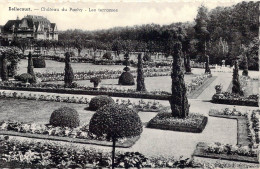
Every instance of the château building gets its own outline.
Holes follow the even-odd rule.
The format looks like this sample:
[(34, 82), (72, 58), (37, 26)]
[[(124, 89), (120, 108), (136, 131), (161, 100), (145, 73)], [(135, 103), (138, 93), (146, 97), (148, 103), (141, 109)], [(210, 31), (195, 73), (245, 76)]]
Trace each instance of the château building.
[(56, 23), (52, 23), (46, 18), (42, 16), (28, 15), (21, 19), (21, 21), (18, 17), (16, 20), (9, 20), (4, 26), (0, 27), (0, 39), (2, 35), (2, 38), (5, 40), (11, 41), (16, 38), (27, 38), (37, 40), (58, 40), (58, 31)]

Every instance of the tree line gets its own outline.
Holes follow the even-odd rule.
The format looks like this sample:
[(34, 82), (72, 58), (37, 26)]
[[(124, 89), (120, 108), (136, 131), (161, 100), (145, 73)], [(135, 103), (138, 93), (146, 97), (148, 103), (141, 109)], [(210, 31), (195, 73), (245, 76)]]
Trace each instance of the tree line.
[[(226, 64), (232, 65), (233, 60), (236, 58), (240, 58), (241, 63), (247, 58), (249, 65), (249, 69), (258, 69), (258, 47), (259, 41), (258, 37), (259, 25), (258, 11), (259, 6), (259, 2), (242, 2), (230, 7), (220, 7), (210, 10), (203, 5), (199, 7), (197, 15), (193, 22), (175, 23), (168, 25), (149, 24), (129, 27), (117, 27), (103, 30), (87, 31), (79, 30), (79, 29), (63, 31), (59, 33), (59, 41), (51, 41), (47, 40), (43, 41), (36, 41), (33, 43), (46, 49), (53, 48), (62, 48), (65, 50), (72, 48), (77, 49), (79, 55), (84, 48), (90, 48), (94, 51), (99, 49), (113, 51), (117, 55), (123, 52), (143, 52), (150, 54), (161, 52), (167, 56), (171, 53), (172, 47), (176, 40), (171, 34), (177, 30), (183, 37), (181, 41), (182, 45), (182, 56), (197, 60), (199, 62), (205, 62), (206, 55), (208, 55), (210, 64), (222, 64), (221, 60), (226, 60)], [(20, 40), (21, 42), (18, 40), (12, 43), (20, 48), (24, 51), (28, 46), (29, 40)]]

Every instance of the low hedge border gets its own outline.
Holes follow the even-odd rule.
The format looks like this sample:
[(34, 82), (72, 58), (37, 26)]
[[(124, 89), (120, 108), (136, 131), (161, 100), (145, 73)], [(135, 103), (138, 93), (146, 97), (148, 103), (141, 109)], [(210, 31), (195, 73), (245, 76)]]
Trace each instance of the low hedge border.
[(153, 122), (152, 120), (148, 122), (147, 126), (145, 127), (150, 128), (165, 130), (168, 130), (184, 132), (199, 133), (201, 133), (204, 129), (208, 121), (208, 118), (207, 117), (203, 117), (202, 123), (200, 124), (195, 128), (196, 127), (180, 126), (172, 125), (168, 124), (158, 123)]
[[(107, 146), (112, 147), (112, 142), (95, 140), (86, 139), (74, 138), (65, 137), (53, 136), (45, 135), (41, 134), (23, 133), (12, 131), (0, 131), (0, 135), (15, 136), (31, 138), (40, 139), (44, 139), (56, 141), (61, 141), (74, 143), (89, 144), (103, 146)], [(138, 137), (128, 138), (127, 139), (127, 140), (122, 143), (118, 142), (116, 143), (116, 147), (123, 148), (128, 148), (132, 147), (135, 143), (135, 142), (139, 140), (140, 136), (136, 136)]]
[(247, 145), (251, 144), (250, 143), (248, 139), (247, 125), (246, 121), (246, 117), (242, 116), (237, 116), (221, 115), (217, 115), (210, 112), (209, 111), (209, 116), (214, 117), (221, 118), (232, 119), (237, 120), (237, 144), (244, 145), (242, 146)]
[(195, 150), (192, 156), (202, 157), (209, 158), (225, 160), (235, 161), (251, 163), (259, 163), (259, 161), (258, 157), (254, 157), (242, 156), (235, 154), (231, 155), (231, 154), (228, 155), (224, 153), (219, 154), (206, 152), (204, 149), (207, 147), (207, 144), (203, 142), (199, 142), (197, 145)]
[(0, 89), (6, 90), (10, 90), (29, 91), (41, 92), (56, 93), (70, 94), (89, 95), (107, 95), (113, 97), (119, 97), (138, 98), (147, 99), (164, 100), (169, 100), (170, 96), (166, 95), (156, 95), (141, 93), (125, 93), (117, 92), (99, 91), (82, 90), (64, 89), (58, 89), (42, 88), (24, 87), (16, 87), (0, 86)]
[(258, 101), (247, 101), (239, 100), (231, 99), (233, 100), (229, 99), (214, 99), (210, 101), (213, 103), (222, 104), (234, 105), (247, 106), (248, 106), (258, 107), (259, 103), (258, 105)]

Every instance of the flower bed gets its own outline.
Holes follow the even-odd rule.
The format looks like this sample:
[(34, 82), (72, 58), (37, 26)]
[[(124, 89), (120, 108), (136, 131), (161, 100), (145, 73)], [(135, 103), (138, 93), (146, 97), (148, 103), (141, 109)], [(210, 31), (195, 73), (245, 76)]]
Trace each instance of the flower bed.
[[(112, 163), (111, 153), (100, 151), (102, 150), (89, 149), (76, 147), (63, 145), (57, 143), (45, 142), (43, 143), (34, 141), (28, 142), (24, 142), (16, 140), (0, 137), (0, 168), (15, 168), (19, 167), (26, 168), (54, 168), (52, 167), (65, 168), (110, 168)], [(198, 166), (194, 164), (192, 160), (188, 159), (180, 159), (157, 157), (152, 157), (148, 158), (138, 152), (129, 152), (123, 153), (117, 152), (115, 159), (115, 167), (118, 168), (179, 168), (189, 167), (190, 168), (201, 167), (202, 165)]]
[(237, 117), (245, 117), (249, 114), (247, 113), (241, 113), (243, 112), (236, 110), (234, 107), (233, 109), (225, 108), (226, 109), (218, 110), (214, 109), (210, 109), (209, 114), (210, 116), (221, 117), (226, 117), (230, 118), (234, 117), (233, 118), (237, 119)]
[[(102, 70), (98, 71), (94, 71), (76, 72), (74, 74), (74, 79), (77, 80), (89, 80), (93, 77), (99, 76), (102, 79), (117, 79), (122, 73), (122, 71), (118, 70)], [(169, 68), (146, 68), (145, 67), (144, 72), (145, 77), (168, 76), (170, 76), (171, 69)], [(51, 73), (36, 73), (36, 76), (41, 79), (42, 82), (55, 81), (63, 81), (64, 79), (64, 72), (62, 73), (53, 72)], [(136, 76), (136, 70), (131, 70), (130, 72)]]
[(227, 92), (223, 92), (225, 93), (218, 94), (214, 94), (211, 101), (214, 103), (223, 104), (237, 105), (248, 106), (254, 106), (258, 107), (258, 103), (259, 95), (251, 95), (247, 97), (240, 96), (236, 94), (234, 94)]
[(254, 110), (249, 114), (247, 116), (247, 120), (248, 134), (248, 138), (251, 143), (251, 145), (259, 145), (259, 120), (260, 110)]
[(158, 113), (155, 117), (148, 122), (147, 127), (149, 128), (153, 128), (165, 130), (169, 130), (185, 132), (201, 133), (204, 129), (207, 123), (207, 117), (199, 114), (194, 114), (190, 113), (189, 116), (183, 119), (179, 118), (172, 117), (172, 115), (171, 113), (163, 112), (162, 113)]
[(8, 91), (10, 92), (4, 91), (2, 92), (0, 92), (0, 98), (5, 98), (22, 99), (32, 100), (43, 101), (50, 101), (59, 102), (74, 103), (83, 104), (87, 104), (89, 103), (89, 99), (85, 97), (66, 96), (62, 96), (57, 94), (49, 95), (36, 94), (30, 93), (26, 95), (27, 94), (22, 93), (18, 94), (17, 92)]
[[(5, 135), (9, 135), (26, 137), (43, 139), (64, 141), (80, 143), (87, 144), (91, 144), (107, 146), (112, 146), (112, 141), (107, 141), (106, 139), (106, 135), (102, 136), (103, 137), (98, 137), (88, 132), (89, 131), (88, 126), (87, 124), (81, 126), (76, 128), (60, 127), (54, 127), (51, 125), (40, 124), (34, 123), (27, 123), (12, 121), (3, 121), (1, 122), (0, 123), (0, 134)], [(117, 147), (127, 148), (132, 146), (139, 138), (140, 137), (135, 137), (131, 138), (126, 138), (118, 140)]]
[[(92, 63), (93, 61), (93, 59), (81, 57), (71, 57), (71, 62), (80, 63)], [(44, 55), (44, 58), (50, 60), (54, 60), (60, 62), (65, 62), (65, 58), (63, 55), (62, 57), (57, 55)]]
[(201, 143), (198, 143), (195, 150), (193, 154), (193, 156), (204, 157), (216, 159), (228, 160), (235, 161), (253, 163), (259, 163), (259, 159), (258, 158), (259, 154), (259, 150), (256, 148), (250, 148), (247, 146), (240, 146), (225, 144), (218, 143), (208, 144), (200, 142)]
[(132, 89), (125, 90), (121, 90), (116, 88), (99, 88), (99, 90), (96, 90), (90, 87), (80, 86), (76, 88), (64, 88), (63, 85), (51, 84), (39, 84), (31, 85), (27, 87), (22, 87), (21, 84), (17, 83), (11, 83), (9, 82), (4, 84), (0, 82), (0, 88), (6, 90), (10, 90), (31, 91), (41, 92), (56, 93), (72, 94), (89, 95), (107, 95), (113, 97), (118, 97), (139, 98), (148, 99), (165, 100), (169, 100), (170, 94), (170, 93), (162, 91), (142, 92), (138, 92)]
[[(4, 92), (0, 92), (0, 98), (5, 98), (22, 99), (31, 100), (44, 101), (63, 102), (70, 103), (85, 104), (89, 104), (89, 99), (85, 97), (65, 96), (60, 95), (58, 94), (46, 95), (29, 93), (29, 94), (20, 93), (9, 91), (2, 91)], [(129, 100), (117, 99), (116, 102), (118, 104), (122, 104), (127, 106), (133, 108), (137, 109), (138, 111), (149, 112), (157, 112), (163, 109), (165, 109), (166, 108), (159, 103), (160, 102), (152, 101), (154, 102), (150, 101), (147, 102), (141, 99), (138, 103), (139, 104), (133, 103)]]

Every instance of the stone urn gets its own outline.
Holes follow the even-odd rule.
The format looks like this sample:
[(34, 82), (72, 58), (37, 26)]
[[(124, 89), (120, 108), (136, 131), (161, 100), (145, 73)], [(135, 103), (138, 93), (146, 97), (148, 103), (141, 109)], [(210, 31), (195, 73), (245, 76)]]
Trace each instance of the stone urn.
[(216, 94), (221, 94), (222, 90), (222, 85), (217, 85), (215, 86)]

